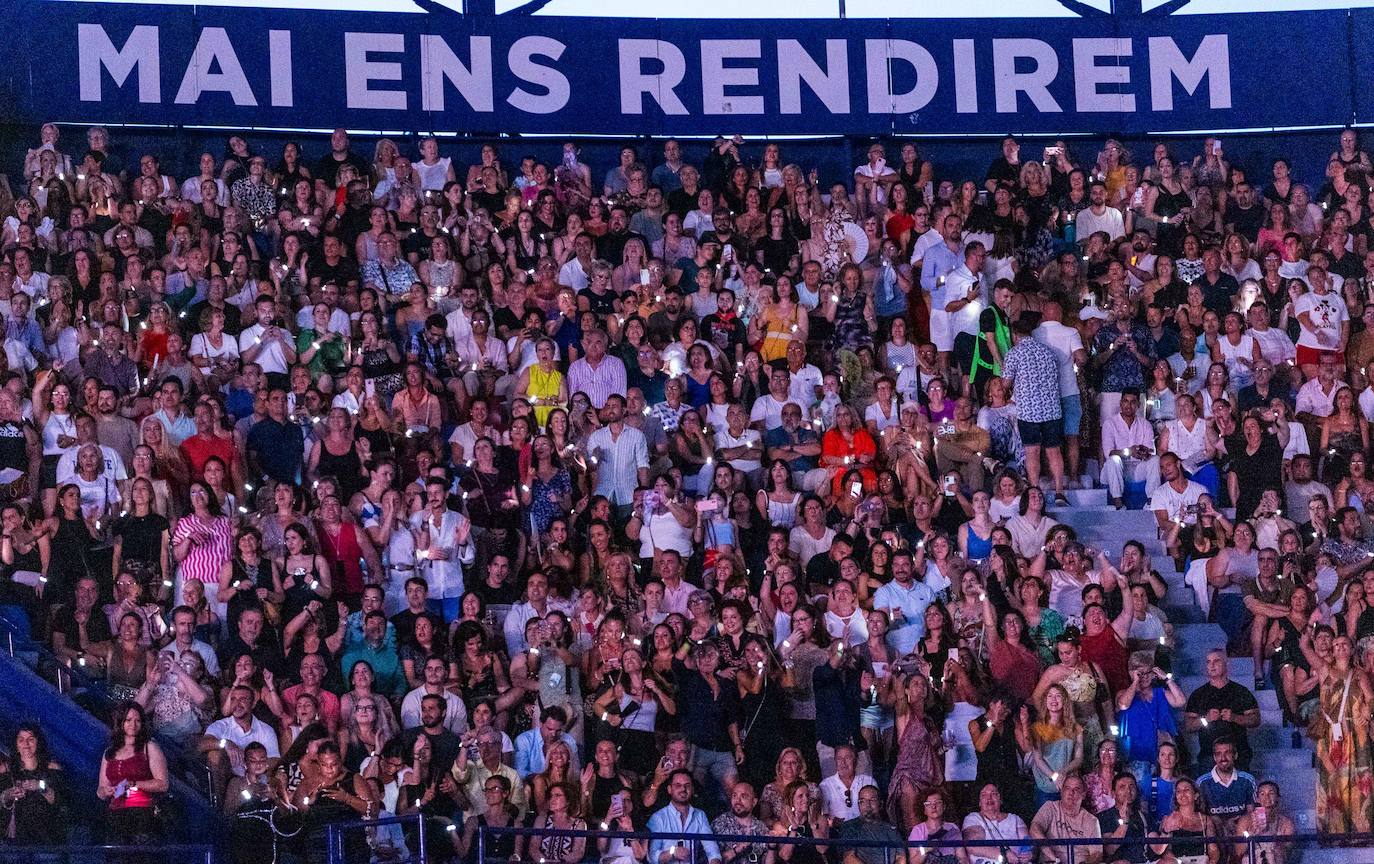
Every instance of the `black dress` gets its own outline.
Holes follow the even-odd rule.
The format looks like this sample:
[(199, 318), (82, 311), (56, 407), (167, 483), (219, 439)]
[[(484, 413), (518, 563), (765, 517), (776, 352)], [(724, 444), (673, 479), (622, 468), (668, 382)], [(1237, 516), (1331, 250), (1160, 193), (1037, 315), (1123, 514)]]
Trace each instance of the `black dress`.
[[(312, 797), (311, 807), (305, 812), (304, 827), (301, 836), (307, 838), (304, 849), (306, 861), (326, 861), (326, 840), (327, 826), (333, 823), (345, 823), (357, 821), (360, 817), (351, 807), (341, 801), (336, 801), (318, 793), (328, 790), (342, 790), (352, 794), (354, 773), (344, 770), (338, 780), (331, 784), (321, 787)], [(367, 838), (363, 829), (347, 829), (339, 832), (343, 853), (343, 861), (354, 862), (367, 860)]]
[(64, 602), (71, 601), (77, 581), (89, 575), (101, 582), (101, 597), (111, 592), (112, 584), (109, 572), (105, 571), (102, 578), (92, 566), (92, 552), (95, 541), (82, 518), (71, 519), (58, 515), (58, 529), (52, 540), (46, 592), (53, 592), (54, 598)]
[(782, 712), (785, 695), (780, 685), (769, 680), (758, 694), (746, 693), (739, 701), (740, 732), (745, 752), (743, 771), (746, 779), (757, 789), (762, 789), (775, 778), (777, 759), (786, 745), (781, 734), (784, 728)]
[(144, 589), (156, 588), (166, 576), (162, 572), (162, 535), (169, 530), (170, 524), (166, 518), (158, 513), (151, 512), (143, 516), (128, 515), (116, 519), (112, 528), (113, 536), (121, 541), (121, 567), (131, 574)]
[(350, 500), (354, 494), (366, 486), (366, 481), (362, 474), (362, 465), (356, 449), (351, 446), (344, 455), (336, 455), (330, 452), (327, 446), (321, 441), (318, 465), (318, 475), (336, 478), (340, 491), (339, 500), (346, 502)]
[(1248, 518), (1254, 513), (1264, 491), (1272, 489), (1282, 495), (1282, 462), (1283, 448), (1274, 435), (1263, 434), (1259, 447), (1254, 454), (1249, 454), (1243, 443), (1230, 453), (1229, 470), (1237, 475), (1239, 494), (1238, 500), (1233, 502), (1238, 518)]

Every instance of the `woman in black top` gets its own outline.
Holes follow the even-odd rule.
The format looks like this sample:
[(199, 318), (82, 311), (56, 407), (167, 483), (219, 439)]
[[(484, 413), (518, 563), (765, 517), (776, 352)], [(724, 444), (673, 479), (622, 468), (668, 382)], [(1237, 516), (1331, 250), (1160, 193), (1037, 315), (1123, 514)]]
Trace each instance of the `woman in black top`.
[(45, 592), (59, 603), (69, 601), (78, 580), (85, 576), (93, 576), (102, 586), (102, 595), (111, 594), (112, 580), (110, 573), (95, 573), (91, 561), (95, 540), (82, 514), (80, 491), (76, 484), (68, 483), (61, 488), (57, 497), (58, 506), (55, 514), (46, 520), (49, 535), (53, 537)]
[(798, 253), (798, 242), (788, 229), (787, 214), (783, 207), (775, 207), (769, 210), (767, 218), (767, 234), (758, 241), (755, 250), (755, 258), (765, 269), (765, 273), (794, 275), (793, 263)]
[(1242, 419), (1241, 430), (1244, 441), (1242, 447), (1228, 448), (1230, 459), (1228, 477), (1228, 489), (1237, 514), (1250, 514), (1255, 512), (1263, 492), (1270, 489), (1282, 494), (1283, 486), (1283, 453), (1288, 441), (1289, 429), (1286, 423), (1275, 424), (1270, 431), (1265, 431), (1260, 414), (1250, 412)]
[(57, 845), (66, 841), (66, 823), (63, 817), (62, 797), (64, 777), (61, 767), (50, 759), (44, 734), (36, 724), (25, 723), (20, 725), (15, 737), (8, 769), (0, 774), (0, 828), (9, 842), (19, 845)]
[(169, 554), (170, 545), (169, 520), (153, 510), (155, 490), (148, 478), (137, 477), (131, 481), (129, 511), (115, 520), (112, 530), (114, 545), (114, 572), (126, 572), (132, 575), (149, 597), (159, 596), (162, 581), (170, 577)]
[(228, 631), (236, 634), (238, 619), (245, 609), (265, 610), (265, 617), (270, 621), (278, 619), (280, 607), (286, 596), (277, 562), (263, 554), (261, 533), (256, 529), (249, 527), (241, 530), (235, 538), (236, 555), (222, 567), (219, 579), (218, 601), (227, 605)]
[(36, 590), (35, 578), (45, 572), (50, 555), (49, 538), (45, 535), (35, 537), (32, 528), (24, 518), (22, 505), (10, 502), (0, 509), (0, 524), (4, 525), (0, 537), (0, 562), (4, 563), (0, 571), (4, 578), (0, 582), (0, 603), (23, 606), (29, 613), (31, 621), (38, 621), (42, 610)]
[(1173, 253), (1177, 252), (1183, 236), (1187, 233), (1185, 225), (1186, 217), (1192, 206), (1191, 200), (1176, 175), (1174, 161), (1165, 155), (1158, 163), (1160, 174), (1159, 184), (1147, 193), (1145, 211), (1147, 217), (1159, 223), (1156, 232), (1156, 244), (1158, 249)]
[[(326, 741), (317, 748), (317, 773), (301, 782), (292, 797), (292, 806), (302, 814), (308, 861), (325, 860), (324, 832), (329, 824), (376, 818), (379, 805), (370, 784), (360, 776), (345, 769), (338, 745), (332, 741)], [(361, 831), (342, 831), (345, 861), (357, 861), (366, 859), (366, 834)]]

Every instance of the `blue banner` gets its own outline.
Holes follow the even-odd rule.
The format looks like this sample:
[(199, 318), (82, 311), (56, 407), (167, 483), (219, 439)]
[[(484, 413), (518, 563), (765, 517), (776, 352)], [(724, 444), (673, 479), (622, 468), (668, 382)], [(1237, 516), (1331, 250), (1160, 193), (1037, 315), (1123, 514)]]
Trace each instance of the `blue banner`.
[(507, 15), (465, 16), (436, 7), (428, 15), (11, 0), (0, 83), (18, 121), (118, 122), (253, 127), (592, 134), (830, 134), (1059, 132), (1120, 133), (1339, 124), (1374, 113), (1371, 90), (1352, 86), (1353, 68), (1368, 68), (1374, 13), (1335, 11), (1209, 15), (1093, 15), (1081, 18), (828, 20), (636, 20)]

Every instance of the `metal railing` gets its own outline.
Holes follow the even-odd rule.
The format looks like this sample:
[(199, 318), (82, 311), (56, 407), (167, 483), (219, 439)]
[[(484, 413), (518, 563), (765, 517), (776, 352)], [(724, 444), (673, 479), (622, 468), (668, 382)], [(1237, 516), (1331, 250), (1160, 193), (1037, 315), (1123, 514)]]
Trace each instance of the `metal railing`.
[(129, 860), (136, 859), (148, 861), (177, 862), (181, 864), (216, 864), (216, 853), (214, 847), (205, 845), (174, 844), (170, 845), (73, 845), (51, 846), (0, 846), (0, 864), (41, 861), (45, 864), (58, 864), (65, 861), (74, 864), (97, 864), (112, 860)]
[[(1052, 860), (1059, 864), (1075, 864), (1081, 847), (1161, 845), (1219, 845), (1224, 849), (1222, 860), (1236, 860), (1226, 851), (1245, 846), (1244, 864), (1284, 864), (1296, 860), (1295, 850), (1319, 846), (1343, 846), (1342, 860), (1355, 864), (1374, 862), (1374, 833), (1332, 835), (1315, 833), (1283, 835), (1225, 835), (1177, 838), (1138, 836), (1095, 838), (1034, 839), (1030, 838), (987, 838), (979, 840), (931, 840), (894, 843), (876, 840), (794, 837), (781, 838), (773, 835), (667, 834), (645, 831), (578, 830), (532, 827), (483, 826), (477, 830), (477, 864), (505, 862), (506, 858), (487, 858), (487, 849), (496, 837), (547, 837), (584, 838), (589, 841), (614, 838), (649, 841), (669, 839), (671, 846), (686, 847), (685, 856), (674, 859), (689, 864), (709, 864), (701, 842), (715, 843), (718, 848), (734, 844), (776, 848), (780, 846), (822, 846), (843, 851), (871, 850), (882, 854), (881, 862), (890, 864), (896, 851), (917, 850), (924, 859), (930, 852), (963, 849), (997, 850), (995, 856), (972, 857), (974, 863), (1013, 864)], [(1065, 859), (1050, 859), (1034, 852), (1044, 849), (1064, 849)], [(1284, 850), (1277, 858), (1267, 853), (1276, 848)], [(660, 864), (650, 854), (648, 864)]]
[[(329, 823), (325, 830), (326, 855), (328, 864), (358, 864), (346, 855), (348, 832), (370, 832), (380, 828), (395, 826), (402, 829), (413, 824), (416, 837), (416, 848), (412, 851), (406, 846), (407, 856), (385, 858), (386, 864), (405, 864), (412, 862), (419, 864), (427, 860), (426, 817), (422, 814), (385, 817), (377, 819)], [(371, 834), (368, 839), (369, 845), (375, 849)]]

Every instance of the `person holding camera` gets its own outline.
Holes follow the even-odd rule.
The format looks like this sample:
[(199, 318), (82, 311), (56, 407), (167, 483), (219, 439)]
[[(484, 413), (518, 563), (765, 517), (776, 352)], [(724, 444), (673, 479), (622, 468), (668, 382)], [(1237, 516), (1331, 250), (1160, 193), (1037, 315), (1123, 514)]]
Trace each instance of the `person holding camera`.
[(1159, 742), (1175, 740), (1179, 732), (1173, 711), (1186, 706), (1186, 697), (1171, 673), (1166, 673), (1155, 664), (1153, 650), (1133, 652), (1128, 662), (1128, 683), (1116, 694), (1117, 722), (1121, 747), (1126, 765), (1142, 788), (1147, 785), (1158, 757)]

